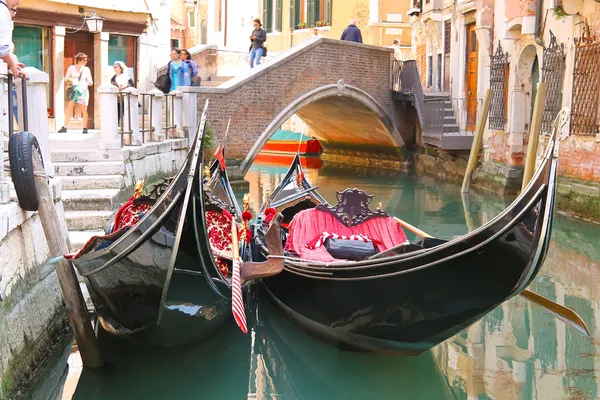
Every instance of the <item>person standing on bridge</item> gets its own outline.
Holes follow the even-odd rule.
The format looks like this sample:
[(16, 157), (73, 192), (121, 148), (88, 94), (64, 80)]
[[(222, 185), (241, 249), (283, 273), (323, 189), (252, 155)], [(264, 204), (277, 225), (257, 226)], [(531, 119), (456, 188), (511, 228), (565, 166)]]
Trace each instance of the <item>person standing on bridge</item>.
[(341, 40), (354, 42), (359, 43), (363, 43), (362, 39), (362, 35), (360, 29), (356, 25), (357, 21), (353, 17), (349, 22), (349, 26), (342, 32)]
[(250, 37), (251, 42), (250, 49), (249, 63), (251, 69), (260, 64), (260, 60), (264, 53), (264, 43), (267, 39), (266, 32), (262, 28), (262, 24), (259, 18), (254, 20), (254, 29)]

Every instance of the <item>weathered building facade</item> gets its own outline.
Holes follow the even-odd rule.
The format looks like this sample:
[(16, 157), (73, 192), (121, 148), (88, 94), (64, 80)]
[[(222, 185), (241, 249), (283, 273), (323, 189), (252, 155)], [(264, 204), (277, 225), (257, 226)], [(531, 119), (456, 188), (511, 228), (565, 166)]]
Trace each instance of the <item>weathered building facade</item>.
[(484, 139), (483, 162), (480, 178), (513, 190), (518, 190), (527, 149), (534, 103), (539, 82), (548, 82), (548, 93), (544, 110), (543, 131), (549, 131), (554, 118), (561, 108), (567, 107), (571, 110), (570, 135), (562, 144), (560, 173), (563, 204), (583, 215), (591, 213), (600, 217), (600, 190), (596, 185), (600, 183), (600, 159), (598, 144), (600, 73), (597, 66), (600, 61), (600, 5), (592, 0), (565, 1), (560, 3), (553, 0), (528, 1), (522, 0), (484, 0), (464, 1), (424, 0), (423, 5), (416, 0), (410, 12), (413, 24), (413, 54), (419, 68), (421, 81), (425, 92), (449, 93), (458, 119), (475, 126), (486, 89), (492, 88), (494, 92)]
[(311, 37), (313, 27), (317, 27), (323, 37), (339, 39), (351, 18), (355, 18), (362, 33), (364, 43), (381, 46), (391, 46), (394, 39), (398, 39), (406, 52), (406, 56), (410, 55), (411, 37), (411, 29), (407, 12), (410, 7), (410, 0), (395, 1), (391, 0), (347, 0), (343, 1), (327, 0), (293, 0), (286, 2), (282, 0), (251, 0), (247, 1), (231, 0), (216, 0), (209, 3), (209, 43), (247, 52), (253, 19), (260, 18), (268, 35), (266, 46), (273, 52), (281, 52)]

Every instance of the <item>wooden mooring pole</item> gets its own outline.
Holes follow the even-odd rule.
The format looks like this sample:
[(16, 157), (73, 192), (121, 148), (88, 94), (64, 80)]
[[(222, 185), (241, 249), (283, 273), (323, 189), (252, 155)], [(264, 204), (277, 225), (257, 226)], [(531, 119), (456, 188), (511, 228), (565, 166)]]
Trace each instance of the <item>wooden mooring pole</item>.
[[(75, 271), (67, 260), (61, 259), (55, 266), (69, 321), (73, 329), (75, 337), (82, 359), (84, 368), (96, 368), (103, 365), (98, 345), (91, 323)], [(70, 252), (64, 234), (60, 226), (60, 220), (53, 201), (52, 192), (47, 180), (47, 175), (45, 174), (40, 154), (32, 148), (33, 156), (32, 156), (35, 175), (35, 182), (39, 203), (38, 215), (41, 221), (50, 252), (50, 257), (56, 257)]]
[(535, 168), (538, 147), (542, 124), (543, 114), (547, 91), (547, 82), (541, 82), (538, 87), (532, 118), (530, 136), (527, 150), (526, 159), (522, 184), (522, 190), (527, 186), (533, 175)]
[(477, 163), (480, 148), (482, 144), (485, 127), (492, 97), (492, 90), (488, 89), (484, 98), (482, 111), (477, 125), (467, 166), (461, 190), (461, 193), (467, 193), (470, 187), (471, 177)]

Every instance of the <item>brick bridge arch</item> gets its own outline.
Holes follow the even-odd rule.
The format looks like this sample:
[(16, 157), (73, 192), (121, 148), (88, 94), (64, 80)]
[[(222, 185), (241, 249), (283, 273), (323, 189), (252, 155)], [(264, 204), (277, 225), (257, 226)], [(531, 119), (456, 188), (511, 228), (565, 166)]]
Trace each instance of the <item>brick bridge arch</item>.
[[(404, 145), (403, 140), (390, 117), (377, 101), (367, 93), (355, 87), (346, 84), (341, 80), (336, 84), (325, 85), (312, 90), (295, 100), (278, 114), (256, 140), (253, 146), (247, 154), (241, 166), (242, 171), (246, 172), (263, 146), (282, 124), (296, 113), (312, 130), (313, 135), (318, 139), (327, 152), (345, 151), (359, 148), (365, 151), (365, 146), (372, 151), (378, 150), (393, 154), (395, 149)], [(352, 130), (344, 129), (348, 125)]]
[[(217, 87), (200, 87), (196, 89), (199, 112), (204, 105), (204, 100), (209, 99), (208, 119), (213, 128), (215, 144), (223, 144), (227, 121), (231, 118), (230, 130), (226, 141), (228, 159), (244, 160), (243, 170), (247, 170), (262, 145), (288, 117), (295, 113), (309, 125), (316, 136), (325, 142), (326, 153), (350, 148), (382, 158), (399, 159), (404, 147), (404, 133), (397, 128), (403, 124), (401, 114), (391, 95), (392, 49), (323, 38), (314, 40), (308, 40), (275, 57), (256, 68), (232, 79)], [(340, 80), (344, 83), (338, 88)]]

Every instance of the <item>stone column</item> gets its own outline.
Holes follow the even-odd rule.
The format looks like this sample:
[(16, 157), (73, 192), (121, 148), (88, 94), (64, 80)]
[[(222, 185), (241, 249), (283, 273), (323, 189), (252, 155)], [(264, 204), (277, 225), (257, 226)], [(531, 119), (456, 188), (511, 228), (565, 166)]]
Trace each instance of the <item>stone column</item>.
[[(102, 127), (102, 123), (104, 111), (101, 104), (102, 102), (99, 88), (103, 85), (110, 83), (110, 80), (112, 71), (108, 58), (108, 45), (110, 34), (106, 32), (104, 32), (94, 35), (94, 53), (93, 57), (94, 69), (94, 74), (93, 78), (94, 82), (94, 86), (89, 89), (94, 95), (94, 128)], [(94, 90), (95, 87), (98, 90)]]
[[(0, 134), (4, 135), (5, 132), (8, 132), (8, 93), (5, 89), (5, 82), (7, 71), (7, 66), (4, 62), (0, 60)], [(8, 203), (10, 200), (10, 185), (4, 169), (4, 151), (0, 156), (0, 161), (2, 161), (2, 168), (0, 168), (0, 204)]]
[(154, 89), (149, 92), (153, 95), (152, 98), (152, 119), (151, 124), (154, 129), (154, 133), (150, 136), (152, 141), (164, 141), (163, 127), (162, 123), (163, 113), (163, 103), (164, 93), (157, 89)]
[(100, 149), (110, 150), (121, 149), (121, 139), (118, 133), (117, 100), (118, 88), (112, 85), (103, 85), (98, 88), (97, 92), (100, 99), (99, 106), (102, 110), (101, 123), (100, 121), (101, 135), (99, 146)]
[(184, 137), (183, 126), (183, 92), (177, 90), (172, 93), (175, 95), (172, 113), (173, 111), (173, 116), (174, 124), (176, 127), (174, 137), (181, 138), (179, 137)]
[(65, 101), (65, 90), (64, 79), (66, 71), (64, 63), (65, 37), (66, 28), (58, 26), (53, 28), (54, 32), (53, 39), (53, 53), (52, 57), (54, 78), (52, 91), (53, 93), (54, 126), (49, 128), (54, 132), (55, 132), (63, 126), (65, 117), (65, 111), (64, 107)]
[(28, 131), (34, 134), (38, 141), (42, 155), (46, 172), (48, 174), (53, 175), (53, 169), (51, 161), (51, 156), (49, 138), (49, 132), (47, 108), (47, 87), (49, 83), (49, 75), (33, 67), (28, 67), (23, 70), (28, 75), (27, 87), (27, 102), (23, 107), (22, 90), (22, 79), (16, 79), (18, 100), (19, 105), (18, 109), (20, 125), (21, 130), (23, 130), (24, 112), (26, 106), (28, 113), (27, 112)]
[(139, 91), (134, 88), (127, 88), (122, 92), (130, 93), (130, 101), (125, 103), (125, 116), (129, 119), (132, 132), (131, 137), (132, 137), (130, 145), (135, 146), (141, 146), (143, 142), (142, 141), (142, 137), (140, 132), (139, 121), (139, 116), (138, 99)]
[(198, 87), (180, 87), (177, 89), (183, 92), (182, 106), (183, 110), (183, 119), (182, 126), (183, 130), (187, 132), (188, 140), (188, 146), (191, 147), (197, 130), (198, 120), (198, 114), (197, 93)]

